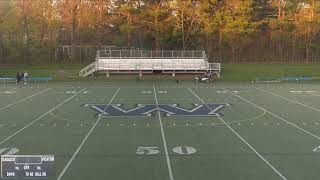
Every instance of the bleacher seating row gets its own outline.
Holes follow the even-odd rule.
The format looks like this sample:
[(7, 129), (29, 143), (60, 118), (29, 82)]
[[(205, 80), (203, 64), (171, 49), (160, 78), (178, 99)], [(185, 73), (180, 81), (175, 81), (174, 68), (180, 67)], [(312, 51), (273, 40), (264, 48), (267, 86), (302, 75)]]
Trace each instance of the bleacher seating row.
[(98, 59), (97, 62), (97, 69), (100, 70), (203, 70), (207, 69), (208, 65), (207, 66), (208, 63), (203, 59), (177, 59), (173, 61), (172, 59), (148, 59), (150, 60), (142, 59)]
[(205, 51), (158, 51), (136, 50), (112, 50), (104, 51), (106, 50), (101, 50), (97, 52), (96, 60), (84, 68), (79, 72), (79, 76), (83, 77), (91, 75), (96, 72), (106, 73), (108, 77), (110, 73), (138, 73), (141, 75), (144, 73), (151, 73), (157, 71), (163, 73), (172, 73), (173, 76), (176, 73), (205, 73), (209, 71), (215, 74), (219, 77), (221, 69), (220, 63), (209, 63)]

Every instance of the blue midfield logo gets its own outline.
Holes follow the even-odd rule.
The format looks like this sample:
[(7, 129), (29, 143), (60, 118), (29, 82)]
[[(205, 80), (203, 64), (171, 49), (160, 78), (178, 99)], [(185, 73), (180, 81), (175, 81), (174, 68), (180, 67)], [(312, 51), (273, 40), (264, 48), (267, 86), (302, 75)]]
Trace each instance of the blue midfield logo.
[(135, 116), (133, 117), (144, 116), (150, 116), (155, 113), (159, 110), (159, 111), (163, 113), (167, 116), (221, 116), (221, 114), (217, 112), (225, 107), (230, 105), (226, 103), (221, 104), (194, 104), (192, 108), (187, 109), (180, 106), (176, 104), (158, 104), (158, 108), (156, 104), (139, 104), (133, 108), (125, 108), (120, 104), (85, 104), (84, 106), (92, 108), (97, 111), (99, 116), (108, 117)]

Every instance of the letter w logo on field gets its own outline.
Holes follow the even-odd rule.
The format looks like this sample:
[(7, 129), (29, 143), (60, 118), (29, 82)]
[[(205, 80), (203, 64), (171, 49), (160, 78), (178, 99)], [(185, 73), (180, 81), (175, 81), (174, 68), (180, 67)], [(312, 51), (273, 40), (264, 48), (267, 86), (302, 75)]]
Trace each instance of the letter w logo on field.
[[(158, 109), (156, 104), (139, 104), (135, 107), (131, 108), (125, 108), (120, 104), (112, 104), (108, 106), (108, 104), (87, 104), (83, 106), (94, 108), (92, 109), (96, 110), (99, 114), (99, 116), (108, 117), (134, 116), (150, 116), (155, 113)], [(192, 108), (183, 108), (176, 104), (159, 104), (159, 111), (168, 116), (220, 116), (221, 114), (217, 112), (226, 106), (230, 105), (226, 103), (221, 104), (194, 104)]]

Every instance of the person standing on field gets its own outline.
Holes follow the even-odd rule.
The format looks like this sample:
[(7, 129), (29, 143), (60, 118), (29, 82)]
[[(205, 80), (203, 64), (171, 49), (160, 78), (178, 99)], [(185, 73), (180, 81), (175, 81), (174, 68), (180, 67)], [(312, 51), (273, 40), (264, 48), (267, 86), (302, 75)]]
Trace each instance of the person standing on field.
[(17, 72), (16, 77), (16, 82), (17, 84), (20, 83), (20, 74), (21, 73)]
[(24, 76), (22, 72), (19, 72), (19, 83), (21, 84), (23, 79), (23, 75)]
[(25, 71), (23, 75), (24, 83), (25, 84), (27, 84), (28, 75), (29, 74)]

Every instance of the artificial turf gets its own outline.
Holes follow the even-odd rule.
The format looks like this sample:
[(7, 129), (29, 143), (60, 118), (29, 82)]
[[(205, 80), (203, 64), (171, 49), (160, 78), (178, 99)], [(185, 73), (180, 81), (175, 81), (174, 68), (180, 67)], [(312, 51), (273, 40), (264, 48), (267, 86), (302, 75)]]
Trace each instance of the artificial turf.
[[(157, 83), (50, 83), (48, 84), (34, 84), (22, 85), (8, 84), (0, 86), (0, 153), (5, 154), (14, 148), (18, 149), (17, 155), (55, 155), (55, 175), (47, 179), (85, 180), (89, 179), (136, 180), (146, 179), (191, 180), (208, 180), (217, 179), (230, 180), (239, 179), (243, 180), (318, 179), (320, 144), (319, 120), (320, 106), (319, 99), (320, 87), (317, 83), (309, 84), (280, 83), (276, 84), (233, 84)], [(119, 116), (115, 117), (99, 116), (99, 112), (85, 104), (104, 104), (108, 107), (121, 104), (124, 109), (130, 109), (144, 104), (173, 105), (184, 108), (195, 108), (194, 104), (205, 105), (213, 103), (225, 103), (229, 105), (219, 110), (220, 116), (180, 116), (170, 115), (158, 109), (151, 112), (151, 116)]]

